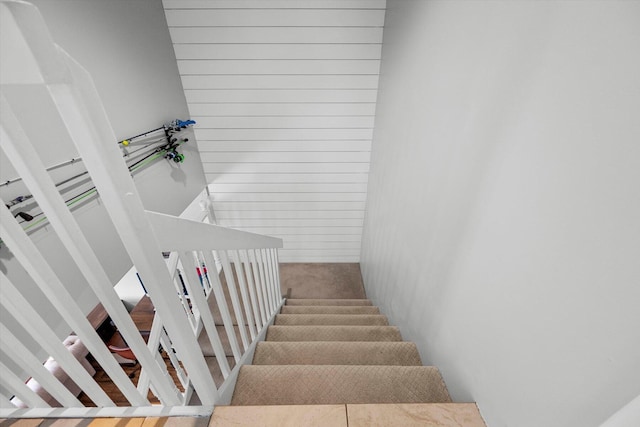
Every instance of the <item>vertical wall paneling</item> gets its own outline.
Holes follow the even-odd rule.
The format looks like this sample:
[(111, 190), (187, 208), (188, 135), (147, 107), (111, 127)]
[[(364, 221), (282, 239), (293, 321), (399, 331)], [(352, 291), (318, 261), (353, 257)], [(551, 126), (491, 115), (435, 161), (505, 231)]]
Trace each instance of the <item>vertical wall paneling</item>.
[(220, 225), (282, 237), (285, 248), (279, 252), (282, 262), (358, 262), (367, 188), (386, 4), (386, 0), (162, 0), (191, 117), (196, 120), (195, 135)]

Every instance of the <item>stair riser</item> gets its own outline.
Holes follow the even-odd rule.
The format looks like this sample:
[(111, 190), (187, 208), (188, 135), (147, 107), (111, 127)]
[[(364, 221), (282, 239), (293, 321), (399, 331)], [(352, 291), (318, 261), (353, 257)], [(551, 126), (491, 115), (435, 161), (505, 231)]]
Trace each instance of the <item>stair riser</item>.
[(421, 359), (414, 343), (405, 342), (267, 342), (258, 343), (253, 360), (253, 365), (380, 365), (403, 366), (421, 366)]
[(372, 306), (371, 300), (366, 299), (286, 299), (286, 305), (295, 306)]
[(268, 328), (266, 341), (403, 341), (398, 328), (391, 326), (279, 326), (275, 325)]
[(338, 315), (324, 314), (320, 315), (288, 314), (281, 314), (276, 316), (274, 324), (279, 325), (358, 325), (381, 326), (388, 326), (388, 321), (386, 316), (376, 315)]
[(380, 314), (378, 307), (372, 306), (288, 306), (284, 305), (281, 310), (281, 314), (339, 314), (344, 315), (348, 314), (371, 315), (376, 315)]

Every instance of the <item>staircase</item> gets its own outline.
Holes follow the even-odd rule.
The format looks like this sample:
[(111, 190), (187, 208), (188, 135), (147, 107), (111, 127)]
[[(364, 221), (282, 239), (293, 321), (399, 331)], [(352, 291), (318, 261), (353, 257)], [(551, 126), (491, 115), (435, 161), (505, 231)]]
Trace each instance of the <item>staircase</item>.
[(241, 367), (230, 406), (217, 406), (214, 411), (211, 426), (252, 425), (259, 420), (262, 425), (272, 425), (267, 421), (272, 418), (275, 426), (290, 423), (294, 425), (387, 425), (480, 426), (485, 426), (474, 404), (453, 404), (438, 368), (431, 366), (423, 366), (416, 345), (412, 342), (403, 341), (399, 328), (389, 325), (388, 320), (368, 299), (288, 299), (267, 332), (266, 340), (257, 344), (252, 363)]
[[(136, 384), (118, 364), (64, 280), (60, 278), (6, 206), (0, 206), (0, 233), (4, 242), (41, 293), (52, 305), (46, 309), (63, 320), (65, 330), (73, 331), (129, 403), (121, 408), (62, 343), (40, 308), (26, 297), (21, 275), (15, 280), (0, 272), (3, 296), (0, 305), (16, 322), (0, 323), (12, 367), (0, 362), (3, 383), (0, 392), (0, 418), (32, 418), (37, 426), (46, 418), (88, 418), (113, 417), (114, 425), (121, 425), (117, 417), (191, 416), (200, 423), (216, 408), (210, 424), (225, 425), (286, 425), (285, 417), (294, 425), (375, 425), (389, 417), (385, 425), (409, 425), (408, 418), (449, 426), (484, 426), (474, 405), (453, 405), (438, 369), (422, 365), (414, 344), (403, 342), (399, 331), (364, 297), (344, 299), (333, 295), (326, 299), (283, 299), (278, 249), (284, 247), (281, 239), (231, 229), (145, 210), (89, 74), (53, 43), (36, 8), (24, 2), (0, 2), (4, 40), (14, 40), (2, 63), (2, 85), (19, 93), (26, 87), (38, 87), (50, 107), (41, 116), (63, 128), (79, 153), (120, 240), (147, 291), (156, 312), (146, 342), (113, 287), (103, 258), (99, 257), (53, 181), (25, 127), (33, 122), (15, 114), (11, 100), (1, 95), (2, 149), (78, 268), (76, 280), (89, 286), (140, 363), (141, 371)], [(42, 362), (41, 356), (51, 356), (96, 406), (86, 408)], [(42, 398), (40, 385), (61, 405), (52, 406)], [(28, 349), (20, 337), (27, 336), (38, 348)], [(20, 408), (10, 400), (15, 396), (27, 406)], [(31, 388), (25, 380), (31, 376), (38, 385)], [(311, 286), (314, 293), (331, 287)], [(168, 355), (170, 368), (161, 354), (160, 348)], [(202, 341), (207, 341), (211, 351), (202, 349)], [(150, 392), (161, 404), (151, 404)], [(311, 276), (303, 277), (307, 287)], [(273, 415), (274, 423), (264, 422)]]

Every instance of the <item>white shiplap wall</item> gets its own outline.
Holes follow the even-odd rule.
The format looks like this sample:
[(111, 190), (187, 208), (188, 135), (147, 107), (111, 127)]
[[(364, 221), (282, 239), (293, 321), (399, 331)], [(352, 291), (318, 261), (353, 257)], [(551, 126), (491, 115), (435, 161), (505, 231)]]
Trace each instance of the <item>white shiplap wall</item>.
[(218, 224), (284, 238), (284, 248), (280, 253), (282, 262), (358, 262), (364, 214), (385, 12), (386, 0), (164, 0), (165, 11), (191, 116), (197, 122), (195, 132), (205, 171), (213, 195)]

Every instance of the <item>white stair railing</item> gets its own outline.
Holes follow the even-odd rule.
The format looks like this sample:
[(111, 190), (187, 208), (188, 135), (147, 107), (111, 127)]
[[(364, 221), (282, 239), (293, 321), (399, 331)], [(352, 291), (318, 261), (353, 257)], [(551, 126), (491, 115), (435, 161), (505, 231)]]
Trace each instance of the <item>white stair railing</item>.
[[(264, 338), (264, 332), (283, 302), (278, 279), (276, 275), (278, 259), (277, 248), (283, 247), (281, 239), (226, 228), (148, 211), (147, 218), (155, 233), (158, 245), (163, 252), (172, 252), (168, 263), (174, 272), (175, 291), (183, 301), (187, 301), (187, 316), (193, 320), (192, 329), (195, 335), (206, 334), (214, 352), (216, 360), (225, 382), (218, 389), (231, 390), (235, 377), (228, 363), (224, 348), (216, 326), (222, 326), (230, 346), (232, 356), (238, 368), (252, 351), (257, 341)], [(272, 295), (267, 308), (268, 322), (264, 322), (254, 315), (260, 311), (255, 294)], [(251, 276), (261, 269), (271, 271), (269, 277), (255, 279)], [(223, 324), (217, 325), (211, 310), (212, 305), (218, 309)], [(250, 260), (247, 253), (255, 251), (264, 253), (264, 262), (257, 258)], [(189, 396), (191, 384), (188, 380), (184, 385), (186, 389), (185, 399)], [(221, 396), (219, 402), (226, 402), (226, 396)], [(173, 262), (174, 256), (179, 262)], [(181, 236), (177, 240), (174, 235)]]
[[(214, 404), (228, 402), (240, 366), (250, 358), (256, 342), (262, 338), (282, 303), (277, 270), (277, 248), (282, 247), (282, 240), (145, 211), (134, 183), (116, 145), (116, 138), (88, 73), (54, 44), (37, 9), (26, 2), (0, 2), (3, 56), (0, 73), (2, 89), (0, 100), (1, 123), (0, 136), (2, 149), (75, 263), (80, 279), (89, 286), (143, 367), (136, 385), (123, 370), (86, 317), (85, 310), (50, 265), (48, 261), (3, 203), (0, 207), (0, 232), (3, 243), (52, 305), (46, 309), (59, 315), (69, 332), (73, 331), (127, 401), (125, 407), (118, 407), (77, 358), (70, 353), (44, 315), (21, 290), (21, 283), (0, 271), (0, 341), (0, 417), (56, 417), (194, 415), (210, 414)], [(117, 295), (103, 265), (55, 185), (24, 127), (39, 120), (37, 107), (28, 124), (14, 113), (12, 102), (4, 93), (19, 94), (23, 87), (41, 86), (56, 108), (54, 116), (62, 125), (82, 158), (117, 234), (145, 285), (156, 312), (147, 343)], [(217, 388), (197, 340), (205, 332), (212, 346), (225, 381)], [(64, 372), (91, 400), (96, 407), (87, 409), (51, 371), (51, 363)], [(236, 364), (233, 369), (229, 366), (210, 306), (218, 306)], [(26, 332), (37, 347), (21, 345)], [(193, 391), (201, 404), (188, 407)], [(168, 265), (161, 252), (172, 251)], [(227, 299), (235, 314), (231, 316)], [(48, 355), (52, 360), (42, 365)]]

